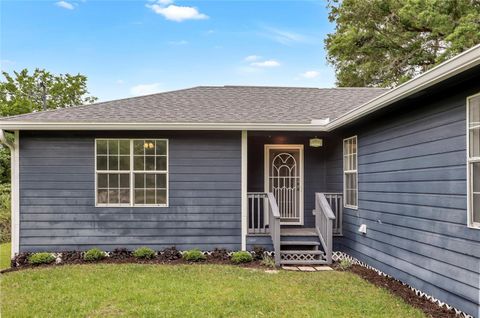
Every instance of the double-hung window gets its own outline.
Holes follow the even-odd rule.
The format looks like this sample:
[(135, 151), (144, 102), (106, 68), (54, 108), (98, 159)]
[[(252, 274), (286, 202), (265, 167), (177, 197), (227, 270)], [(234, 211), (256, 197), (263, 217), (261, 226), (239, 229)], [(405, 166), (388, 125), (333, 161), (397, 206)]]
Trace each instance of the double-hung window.
[(357, 136), (352, 137), (343, 140), (343, 159), (344, 181), (344, 206), (347, 208), (358, 209), (358, 184), (357, 161)]
[(168, 141), (164, 139), (96, 139), (96, 206), (168, 206)]
[(468, 148), (467, 146), (468, 184), (468, 214), (469, 226), (473, 227), (480, 228), (480, 94), (478, 94), (467, 98), (467, 116), (468, 120), (467, 125), (467, 140)]

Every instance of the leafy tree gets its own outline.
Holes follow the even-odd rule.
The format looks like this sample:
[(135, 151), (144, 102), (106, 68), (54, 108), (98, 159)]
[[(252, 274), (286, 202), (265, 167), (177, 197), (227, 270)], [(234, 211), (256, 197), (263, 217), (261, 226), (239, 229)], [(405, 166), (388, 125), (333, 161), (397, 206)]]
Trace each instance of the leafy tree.
[[(98, 99), (92, 96), (88, 96), (87, 85), (87, 77), (80, 74), (75, 75), (65, 74), (55, 75), (43, 69), (35, 69), (33, 74), (29, 74), (28, 69), (24, 69), (19, 72), (13, 72), (13, 76), (6, 72), (2, 72), (5, 79), (0, 82), (0, 117), (17, 115), (37, 111), (75, 106), (94, 102)], [(8, 147), (0, 145), (0, 184), (10, 182), (10, 153)]]
[(328, 35), (325, 42), (328, 53), (328, 61), (336, 68), (338, 86), (358, 86), (391, 87), (402, 83), (480, 42), (480, 0), (334, 0), (330, 0), (328, 6), (330, 10), (329, 21), (336, 23), (335, 32)]
[(43, 69), (35, 69), (33, 74), (29, 74), (28, 69), (24, 69), (19, 72), (13, 72), (13, 76), (6, 72), (2, 72), (5, 80), (0, 82), (0, 116), (10, 116), (37, 111), (75, 106), (94, 102), (98, 99), (96, 97), (88, 96), (86, 76), (79, 74), (75, 75), (65, 74), (55, 75)]

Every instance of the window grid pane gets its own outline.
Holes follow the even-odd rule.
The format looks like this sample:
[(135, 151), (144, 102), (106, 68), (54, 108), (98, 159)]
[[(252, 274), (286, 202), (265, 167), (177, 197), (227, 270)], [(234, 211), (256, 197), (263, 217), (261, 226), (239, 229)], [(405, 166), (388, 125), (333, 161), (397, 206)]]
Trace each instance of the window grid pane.
[(344, 157), (343, 155), (344, 163), (343, 165), (344, 169), (344, 205), (351, 207), (358, 207), (358, 193), (357, 170), (357, 137), (353, 137), (344, 140), (343, 148), (344, 150)]
[(480, 225), (480, 154), (480, 95), (468, 100), (468, 119), (469, 119), (467, 132), (469, 141), (468, 149), (469, 148), (468, 158), (469, 168), (469, 184), (468, 188), (470, 201), (469, 203), (470, 215), (471, 225), (478, 226)]
[(140, 140), (112, 139), (106, 140), (96, 140), (97, 203), (108, 205), (163, 205), (167, 205), (167, 150), (167, 140), (144, 139)]

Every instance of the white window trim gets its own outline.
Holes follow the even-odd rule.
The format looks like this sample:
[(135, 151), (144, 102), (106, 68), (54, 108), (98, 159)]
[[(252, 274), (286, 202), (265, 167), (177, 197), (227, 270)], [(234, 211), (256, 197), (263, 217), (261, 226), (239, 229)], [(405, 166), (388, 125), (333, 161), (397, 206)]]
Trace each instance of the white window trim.
[(473, 222), (473, 181), (471, 168), (474, 163), (480, 162), (480, 157), (470, 157), (470, 130), (475, 128), (478, 126), (470, 127), (470, 119), (469, 115), (470, 111), (470, 100), (474, 98), (480, 97), (480, 93), (467, 97), (466, 108), (466, 141), (467, 171), (467, 223), (468, 227), (476, 229), (480, 229), (480, 223), (476, 222)]
[[(343, 154), (342, 159), (343, 181), (343, 197), (344, 207), (347, 208), (351, 209), (358, 210), (358, 155), (358, 141), (357, 134), (353, 136), (348, 138), (343, 139), (342, 146), (342, 152)], [(349, 173), (355, 173), (356, 175), (356, 201), (357, 205), (349, 205), (345, 202), (347, 202), (346, 197), (346, 175)], [(356, 143), (355, 164), (355, 169), (353, 170), (345, 170), (345, 155), (346, 157), (345, 148), (345, 142), (354, 139)]]
[[(165, 207), (169, 207), (169, 140), (164, 138), (95, 138), (94, 142), (95, 164), (95, 207)], [(103, 170), (97, 171), (97, 140), (130, 140), (130, 170)], [(166, 204), (134, 204), (134, 173), (166, 173)], [(150, 140), (161, 140), (166, 142), (166, 170), (142, 171), (138, 170), (134, 170), (134, 163), (133, 144), (135, 140)], [(130, 175), (130, 203), (117, 203), (113, 204), (107, 203), (98, 203), (97, 194), (98, 196), (98, 173), (122, 173)]]

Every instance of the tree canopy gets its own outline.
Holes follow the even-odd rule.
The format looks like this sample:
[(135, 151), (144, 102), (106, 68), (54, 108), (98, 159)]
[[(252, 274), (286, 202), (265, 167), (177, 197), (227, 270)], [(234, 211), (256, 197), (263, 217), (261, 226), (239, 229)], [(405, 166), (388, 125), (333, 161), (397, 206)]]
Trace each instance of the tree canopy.
[(43, 69), (35, 69), (31, 75), (26, 68), (18, 72), (14, 71), (12, 75), (6, 72), (2, 72), (5, 79), (0, 82), (0, 116), (9, 116), (43, 110), (69, 107), (93, 102), (98, 99), (92, 96), (88, 96), (87, 83), (87, 77), (80, 74), (75, 75), (65, 74), (55, 75)]
[(329, 62), (336, 68), (337, 86), (357, 86), (392, 87), (402, 83), (480, 42), (480, 0), (330, 0), (328, 6), (330, 10), (329, 20), (337, 25), (335, 31), (327, 36), (325, 41)]
[[(11, 75), (6, 72), (2, 72), (5, 79), (0, 82), (0, 117), (10, 116), (44, 110), (68, 107), (96, 102), (97, 98), (88, 95), (87, 84), (87, 77), (80, 74), (75, 75), (65, 74), (55, 75), (43, 69), (35, 69), (33, 74), (29, 74), (28, 69), (24, 69), (19, 72), (15, 72)], [(10, 182), (10, 156), (8, 147), (0, 145), (0, 184)]]

